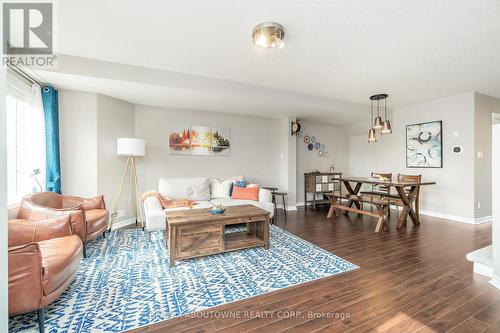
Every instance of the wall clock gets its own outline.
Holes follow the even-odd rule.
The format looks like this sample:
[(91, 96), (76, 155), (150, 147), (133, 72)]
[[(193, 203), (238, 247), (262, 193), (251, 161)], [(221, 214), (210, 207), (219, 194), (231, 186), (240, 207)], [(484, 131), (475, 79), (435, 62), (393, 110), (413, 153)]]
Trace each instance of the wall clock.
[(300, 132), (301, 128), (301, 126), (299, 122), (297, 121), (291, 121), (291, 136), (296, 135)]

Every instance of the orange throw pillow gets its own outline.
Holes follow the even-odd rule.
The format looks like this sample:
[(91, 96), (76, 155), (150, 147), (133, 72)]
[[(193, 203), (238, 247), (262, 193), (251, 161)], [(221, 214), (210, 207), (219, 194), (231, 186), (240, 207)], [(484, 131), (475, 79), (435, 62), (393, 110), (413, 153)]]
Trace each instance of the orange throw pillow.
[(243, 188), (243, 187), (234, 186), (231, 198), (234, 199), (240, 199), (258, 201), (259, 195), (259, 187), (247, 187)]

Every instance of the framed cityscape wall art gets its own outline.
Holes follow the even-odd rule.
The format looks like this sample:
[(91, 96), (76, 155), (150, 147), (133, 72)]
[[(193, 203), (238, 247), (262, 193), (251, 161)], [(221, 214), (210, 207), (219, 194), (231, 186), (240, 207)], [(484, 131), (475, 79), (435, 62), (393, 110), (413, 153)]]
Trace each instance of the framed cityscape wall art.
[(229, 128), (224, 128), (204, 126), (184, 125), (174, 125), (170, 127), (169, 140), (169, 151), (170, 155), (207, 155), (230, 156), (230, 136), (231, 132)]
[(409, 168), (442, 168), (443, 166), (442, 145), (442, 120), (417, 124), (407, 125), (406, 130), (406, 166)]

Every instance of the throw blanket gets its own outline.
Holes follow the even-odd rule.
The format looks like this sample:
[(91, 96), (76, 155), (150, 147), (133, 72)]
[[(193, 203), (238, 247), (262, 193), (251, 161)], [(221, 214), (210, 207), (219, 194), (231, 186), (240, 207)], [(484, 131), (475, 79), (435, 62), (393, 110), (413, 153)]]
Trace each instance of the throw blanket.
[(156, 191), (149, 191), (151, 192), (147, 192), (142, 195), (142, 201), (145, 201), (147, 198), (152, 197), (156, 197), (159, 201), (163, 209), (172, 208), (185, 207), (192, 208), (194, 204), (195, 205), (197, 204), (194, 200), (188, 199), (172, 200), (163, 196), (162, 194)]

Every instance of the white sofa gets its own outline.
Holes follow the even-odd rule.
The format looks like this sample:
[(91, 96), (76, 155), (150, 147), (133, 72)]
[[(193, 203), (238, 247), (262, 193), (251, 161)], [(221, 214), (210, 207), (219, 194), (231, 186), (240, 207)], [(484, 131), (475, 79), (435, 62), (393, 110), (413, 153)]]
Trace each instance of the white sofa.
[[(197, 204), (191, 209), (208, 209), (217, 204), (221, 204), (226, 207), (236, 205), (251, 204), (264, 209), (270, 212), (270, 219), (274, 214), (274, 206), (272, 202), (272, 195), (270, 191), (262, 188), (259, 191), (259, 201), (232, 199), (229, 197), (229, 193), (221, 193), (219, 186), (217, 192), (215, 186), (217, 181), (228, 181), (232, 183), (235, 180), (241, 179), (244, 177), (233, 177), (222, 180), (218, 180), (213, 178), (204, 177), (200, 178), (160, 178), (158, 186), (158, 192), (170, 199), (190, 199), (195, 200)], [(144, 202), (145, 220), (145, 227), (147, 231), (156, 230), (165, 230), (166, 226), (166, 211), (183, 210), (190, 209), (186, 207), (173, 208), (164, 210), (156, 197), (149, 197)]]

